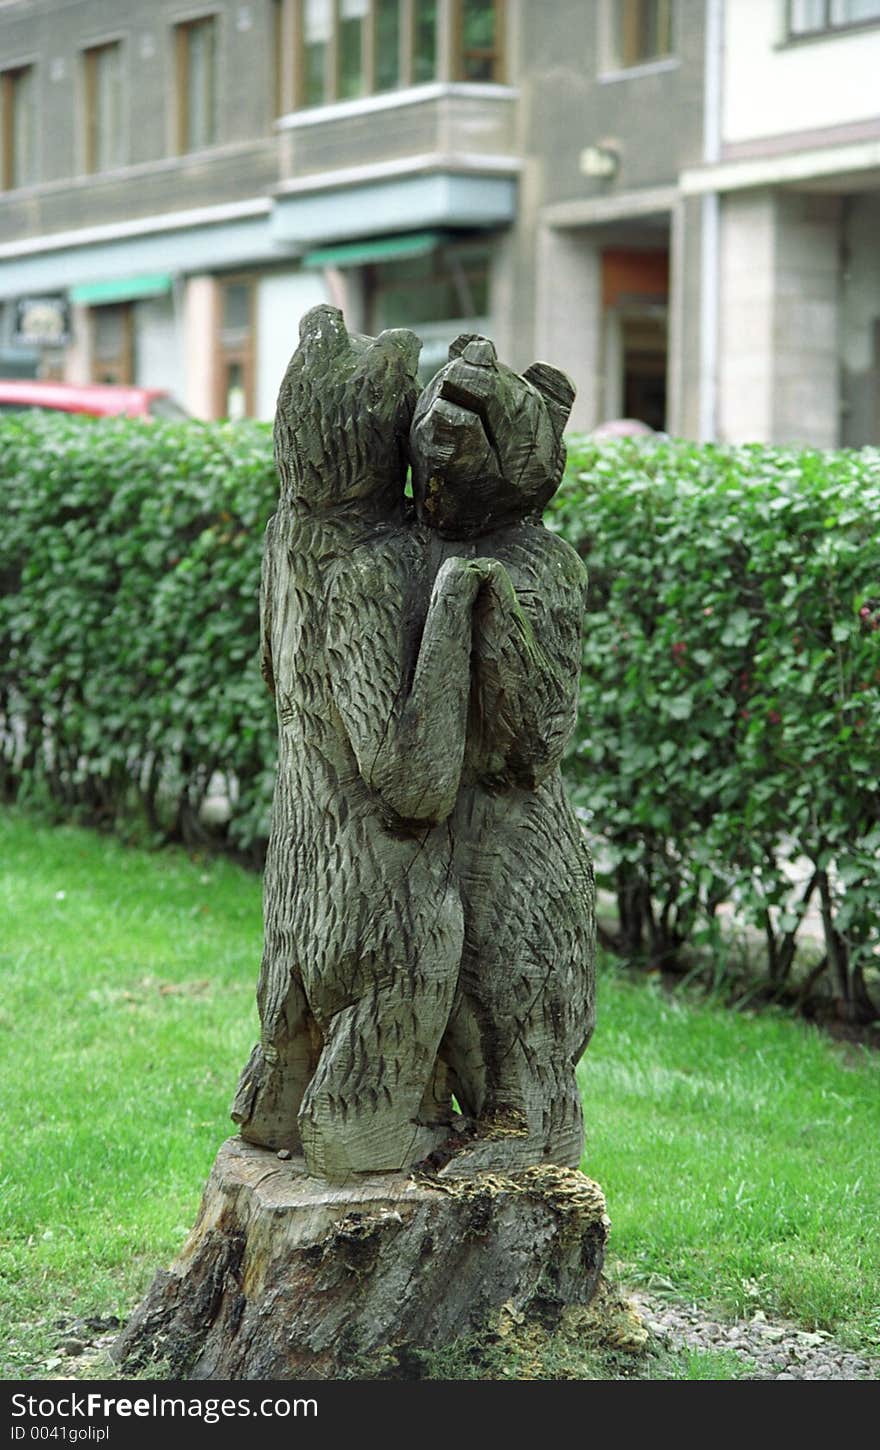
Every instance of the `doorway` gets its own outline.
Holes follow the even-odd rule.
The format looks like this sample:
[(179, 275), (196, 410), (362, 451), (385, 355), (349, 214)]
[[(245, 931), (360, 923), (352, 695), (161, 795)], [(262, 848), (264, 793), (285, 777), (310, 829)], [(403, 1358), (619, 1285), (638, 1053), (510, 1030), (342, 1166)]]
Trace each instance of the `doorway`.
[(602, 286), (604, 353), (604, 411), (606, 419), (624, 417), (636, 419), (659, 431), (665, 431), (667, 407), (669, 257), (667, 249), (607, 248), (602, 252)]
[(92, 345), (91, 382), (116, 385), (131, 385), (134, 373), (134, 335), (132, 309), (130, 302), (93, 307), (91, 311), (92, 329)]
[(623, 315), (621, 320), (622, 338), (622, 369), (623, 415), (643, 422), (656, 431), (664, 431), (666, 426), (667, 364), (667, 324), (665, 315), (645, 314)]

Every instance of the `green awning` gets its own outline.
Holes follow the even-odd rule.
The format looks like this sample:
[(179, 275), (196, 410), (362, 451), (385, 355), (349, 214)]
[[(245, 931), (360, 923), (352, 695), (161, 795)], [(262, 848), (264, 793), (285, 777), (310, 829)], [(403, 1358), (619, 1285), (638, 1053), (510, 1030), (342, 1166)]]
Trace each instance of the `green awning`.
[(171, 290), (173, 282), (172, 275), (163, 273), (152, 273), (128, 278), (81, 284), (69, 288), (69, 301), (74, 304), (96, 306), (163, 295)]
[(424, 255), (432, 251), (445, 239), (442, 232), (421, 232), (366, 239), (319, 248), (306, 254), (300, 262), (304, 268), (350, 267), (369, 263), (382, 262)]

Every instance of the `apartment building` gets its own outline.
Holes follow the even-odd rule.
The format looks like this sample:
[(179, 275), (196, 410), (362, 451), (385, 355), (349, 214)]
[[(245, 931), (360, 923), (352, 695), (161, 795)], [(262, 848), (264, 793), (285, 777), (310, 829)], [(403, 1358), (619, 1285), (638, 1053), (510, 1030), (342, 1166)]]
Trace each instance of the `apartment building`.
[(680, 180), (687, 209), (698, 197), (703, 227), (704, 374), (716, 380), (702, 389), (705, 431), (723, 438), (805, 442), (820, 447), (880, 444), (880, 0), (725, 0), (717, 24), (721, 47), (708, 100), (704, 164), (684, 172)]
[(168, 387), (198, 417), (269, 416), (302, 313), (320, 299), (340, 304), (352, 329), (411, 326), (424, 338), (422, 365), (427, 378), (458, 331), (487, 330), (515, 367), (544, 356), (569, 369), (579, 388), (572, 422), (583, 429), (624, 413), (689, 436), (858, 444), (878, 440), (880, 272), (874, 241), (880, 195), (880, 0), (202, 0), (0, 0), (0, 370)]

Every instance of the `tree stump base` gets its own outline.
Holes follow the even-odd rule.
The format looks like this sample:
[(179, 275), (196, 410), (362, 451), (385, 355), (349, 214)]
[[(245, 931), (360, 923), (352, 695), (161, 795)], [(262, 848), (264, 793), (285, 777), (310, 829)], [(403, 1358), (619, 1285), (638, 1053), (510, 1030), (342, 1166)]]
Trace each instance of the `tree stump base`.
[(309, 1380), (348, 1378), (419, 1378), (419, 1353), (444, 1348), (460, 1337), (485, 1332), (501, 1311), (553, 1330), (569, 1308), (589, 1305), (599, 1281), (609, 1224), (600, 1187), (578, 1171), (544, 1164), (510, 1176), (485, 1173), (463, 1179), (395, 1174), (360, 1175), (342, 1185), (308, 1177), (303, 1159), (284, 1159), (234, 1137), (222, 1144), (208, 1181), (196, 1225), (171, 1270), (159, 1272), (110, 1354), (123, 1371), (180, 1379)]

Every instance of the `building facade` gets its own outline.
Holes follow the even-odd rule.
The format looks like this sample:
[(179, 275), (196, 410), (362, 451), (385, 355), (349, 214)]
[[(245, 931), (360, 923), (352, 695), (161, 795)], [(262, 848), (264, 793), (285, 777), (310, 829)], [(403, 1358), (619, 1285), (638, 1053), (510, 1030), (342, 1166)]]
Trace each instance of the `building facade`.
[(802, 442), (825, 448), (880, 442), (880, 0), (789, 0), (786, 5), (760, 0), (726, 0), (720, 16), (721, 57), (711, 124), (714, 137), (703, 166), (684, 173), (680, 181), (685, 197), (698, 197), (714, 228), (703, 283), (714, 338), (708, 340), (717, 376), (716, 394), (708, 418), (709, 428), (723, 438)]
[(880, 183), (880, 0), (201, 0), (0, 0), (0, 370), (166, 387), (198, 417), (270, 416), (303, 311), (321, 299), (341, 304), (353, 330), (411, 325), (423, 338), (422, 370), (429, 377), (458, 331), (488, 331), (515, 367), (543, 356), (568, 369), (579, 388), (572, 425), (585, 429), (622, 414), (692, 437), (859, 444), (879, 440), (880, 269), (876, 244)]

